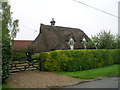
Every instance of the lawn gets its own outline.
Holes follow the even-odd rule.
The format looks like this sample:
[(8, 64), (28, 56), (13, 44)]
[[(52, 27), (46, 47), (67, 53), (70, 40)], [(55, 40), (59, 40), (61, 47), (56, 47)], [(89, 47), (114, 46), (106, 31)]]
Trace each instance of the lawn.
[(82, 79), (92, 79), (98, 77), (107, 77), (118, 76), (118, 65), (110, 65), (112, 66), (103, 67), (89, 70), (82, 71), (70, 72), (68, 72), (57, 71), (53, 72), (55, 73), (67, 76), (74, 77)]

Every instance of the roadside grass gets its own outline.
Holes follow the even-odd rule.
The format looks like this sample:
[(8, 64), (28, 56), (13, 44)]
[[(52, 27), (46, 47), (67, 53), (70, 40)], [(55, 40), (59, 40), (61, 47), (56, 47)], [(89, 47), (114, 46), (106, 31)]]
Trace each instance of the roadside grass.
[[(2, 84), (1, 86), (0, 84), (0, 89), (2, 90), (12, 89), (13, 88), (18, 88), (16, 87), (12, 87), (6, 84)], [(1, 88), (2, 88), (3, 89), (1, 89)]]
[(117, 65), (113, 65), (105, 67), (104, 67), (93, 69), (83, 71), (69, 72), (58, 71), (54, 71), (54, 73), (60, 74), (63, 75), (77, 78), (84, 79), (93, 79), (99, 77), (111, 77), (116, 76), (114, 77), (118, 76), (118, 63)]
[(0, 89), (1, 88), (5, 89), (3, 88), (9, 88), (11, 87), (6, 84), (3, 84), (2, 87), (0, 85)]

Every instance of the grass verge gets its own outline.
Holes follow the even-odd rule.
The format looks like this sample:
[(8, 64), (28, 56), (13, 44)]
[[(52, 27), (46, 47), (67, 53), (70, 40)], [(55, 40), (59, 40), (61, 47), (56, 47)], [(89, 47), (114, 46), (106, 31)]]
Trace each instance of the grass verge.
[(118, 76), (118, 65), (110, 65), (112, 66), (103, 67), (89, 70), (82, 71), (70, 72), (56, 71), (53, 72), (59, 74), (63, 75), (77, 78), (84, 79), (93, 79), (99, 77), (107, 77)]
[(11, 87), (6, 84), (3, 84), (1, 88), (1, 85), (0, 88), (5, 89), (5, 88), (9, 88)]

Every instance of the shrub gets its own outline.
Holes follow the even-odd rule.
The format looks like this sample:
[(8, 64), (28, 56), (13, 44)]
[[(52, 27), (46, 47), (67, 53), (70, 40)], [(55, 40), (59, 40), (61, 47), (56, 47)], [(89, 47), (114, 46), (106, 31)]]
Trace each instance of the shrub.
[(39, 59), (40, 55), (40, 53), (36, 53), (32, 55), (32, 59)]
[(12, 58), (13, 62), (15, 60), (20, 60), (18, 61), (22, 60), (26, 60), (27, 58), (26, 53), (25, 55), (25, 51), (12, 51)]
[(46, 70), (51, 71), (78, 71), (91, 69), (101, 67), (108, 66), (114, 64), (118, 64), (119, 62), (119, 57), (117, 57), (118, 51), (120, 51), (120, 50), (114, 49), (85, 49), (87, 50), (83, 49), (85, 50), (59, 50), (48, 52), (41, 53), (37, 54), (39, 53), (33, 55), (32, 58), (39, 58), (44, 61), (44, 65), (43, 66)]

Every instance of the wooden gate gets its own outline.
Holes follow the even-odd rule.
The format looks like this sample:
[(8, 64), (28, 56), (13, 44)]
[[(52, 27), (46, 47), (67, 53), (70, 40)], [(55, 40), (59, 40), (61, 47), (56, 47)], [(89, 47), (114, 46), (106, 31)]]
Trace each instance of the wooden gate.
[(39, 64), (39, 60), (32, 60), (31, 62), (27, 61), (25, 61), (15, 60), (11, 62), (9, 68), (10, 73), (18, 72), (22, 71), (26, 71), (33, 70), (40, 69)]

